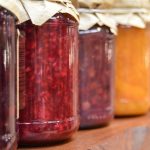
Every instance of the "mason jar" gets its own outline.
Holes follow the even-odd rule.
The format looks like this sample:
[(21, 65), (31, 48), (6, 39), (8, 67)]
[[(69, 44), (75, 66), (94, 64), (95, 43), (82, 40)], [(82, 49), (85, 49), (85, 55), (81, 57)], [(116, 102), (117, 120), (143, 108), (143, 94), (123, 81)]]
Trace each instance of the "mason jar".
[(150, 106), (150, 41), (149, 43), (150, 35), (150, 28), (149, 24), (147, 24), (146, 28), (140, 28), (132, 26), (126, 25), (119, 25), (118, 28), (118, 34), (116, 38), (116, 48), (115, 77), (115, 96), (114, 101), (115, 99), (115, 115), (118, 116), (129, 116), (140, 115), (148, 113)]
[(111, 32), (109, 27), (103, 26), (95, 26), (88, 30), (80, 30), (79, 33), (79, 44), (80, 42), (79, 51), (79, 93), (80, 115), (80, 122), (81, 120), (80, 128), (91, 128), (105, 125), (109, 124), (113, 117), (113, 104), (112, 100), (113, 92), (113, 67), (114, 46), (114, 34)]
[(15, 26), (16, 20), (15, 22), (15, 17), (11, 12), (0, 6), (0, 149), (3, 150), (16, 150), (17, 148), (17, 141), (16, 122), (16, 31)]
[(63, 14), (59, 13), (40, 26), (33, 25), (30, 20), (23, 23), (18, 26), (20, 33), (19, 46), (20, 44), (19, 68), (20, 98), (20, 115), (19, 119), (20, 139), (20, 145), (37, 145), (51, 143), (60, 141), (68, 139), (72, 137), (73, 133), (77, 130), (79, 125), (77, 101), (78, 99), (78, 24), (76, 20), (68, 14)]

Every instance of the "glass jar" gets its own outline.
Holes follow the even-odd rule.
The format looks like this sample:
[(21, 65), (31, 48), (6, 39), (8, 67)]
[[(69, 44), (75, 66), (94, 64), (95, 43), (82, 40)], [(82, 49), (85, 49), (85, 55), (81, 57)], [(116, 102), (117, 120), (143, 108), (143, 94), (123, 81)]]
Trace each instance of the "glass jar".
[(116, 61), (115, 66), (116, 70), (115, 75), (115, 108), (115, 112), (116, 116), (124, 116), (139, 115), (144, 114), (148, 112), (150, 107), (150, 53), (150, 28), (149, 24), (145, 29), (142, 29), (130, 26), (126, 26), (120, 25), (118, 28), (118, 35), (116, 39)]
[(15, 17), (10, 12), (5, 9), (1, 7), (0, 8), (0, 149), (3, 150), (15, 150), (17, 149), (16, 138), (17, 140), (16, 127), (16, 45), (15, 41), (16, 36), (15, 23)]
[(80, 122), (81, 120), (80, 128), (89, 128), (106, 125), (112, 120), (113, 116), (113, 106), (112, 99), (113, 91), (112, 93), (113, 79), (113, 68), (114, 40), (114, 36), (107, 27), (103, 26), (104, 27), (94, 28), (87, 31), (80, 31), (80, 40), (79, 63), (79, 92), (80, 114), (81, 117)]
[(71, 137), (78, 128), (79, 122), (77, 111), (78, 87), (78, 25), (76, 21), (69, 15), (61, 14), (59, 13), (45, 23), (41, 26), (32, 25), (31, 20), (19, 25), (20, 33), (20, 71), (19, 75), (20, 81), (20, 116), (19, 120), (20, 138), (20, 145), (31, 145), (50, 144), (54, 142), (65, 140)]

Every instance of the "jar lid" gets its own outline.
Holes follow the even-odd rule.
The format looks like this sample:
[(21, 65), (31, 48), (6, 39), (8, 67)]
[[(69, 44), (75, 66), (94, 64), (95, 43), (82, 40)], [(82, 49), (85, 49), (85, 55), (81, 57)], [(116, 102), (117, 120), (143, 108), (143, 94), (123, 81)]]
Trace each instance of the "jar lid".
[(135, 27), (140, 28), (145, 28), (147, 23), (150, 23), (150, 11), (148, 9), (142, 8), (123, 8), (119, 9), (115, 8), (117, 9), (113, 8), (115, 9), (111, 9), (110, 17), (115, 21), (117, 25), (126, 25)]
[(39, 25), (41, 25), (54, 16), (55, 14), (60, 13), (65, 13), (69, 14), (73, 17), (78, 21), (79, 21), (79, 16), (77, 11), (70, 0), (20, 0), (25, 10), (28, 15), (29, 19), (31, 20), (33, 24), (41, 26)]
[(27, 20), (28, 20), (28, 16), (21, 3), (19, 0), (0, 0), (0, 6), (4, 7), (5, 8), (11, 12), (12, 13), (18, 18), (19, 22), (23, 22)]
[(88, 30), (96, 25), (100, 27), (104, 26), (104, 25), (110, 28), (110, 31), (115, 34), (117, 33), (117, 25), (113, 18), (111, 18), (109, 14), (105, 12), (107, 12), (107, 9), (103, 10), (101, 10), (101, 13), (99, 10), (93, 9), (78, 9), (79, 13), (80, 13), (80, 17), (79, 30)]
[(113, 7), (126, 8), (124, 7), (129, 8), (150, 8), (150, 0), (115, 0), (115, 4), (114, 2)]
[[(79, 11), (81, 15), (80, 25), (80, 29), (82, 29), (83, 31), (84, 27), (83, 24), (85, 24), (85, 22), (82, 14), (83, 12), (88, 14), (92, 14), (97, 17), (98, 17), (99, 21), (98, 20), (96, 24), (102, 25), (106, 25), (106, 26), (110, 27), (111, 31), (114, 33), (118, 32), (117, 31), (117, 25), (124, 25), (133, 26), (139, 28), (145, 28), (147, 23), (150, 23), (150, 11), (148, 9), (142, 8), (121, 8), (103, 9), (86, 9), (80, 8)], [(86, 23), (90, 24), (90, 20), (89, 22), (87, 21)], [(93, 23), (95, 26), (94, 22), (93, 20)], [(92, 21), (91, 24), (92, 26)], [(87, 29), (86, 27), (85, 30)], [(85, 18), (85, 15), (84, 16)]]

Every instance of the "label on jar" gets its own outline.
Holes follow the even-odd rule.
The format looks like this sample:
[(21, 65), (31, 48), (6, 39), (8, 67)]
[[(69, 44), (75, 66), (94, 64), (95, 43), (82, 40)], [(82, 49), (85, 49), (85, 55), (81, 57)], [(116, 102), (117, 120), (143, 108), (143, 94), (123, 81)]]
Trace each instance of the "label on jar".
[(79, 20), (79, 18), (77, 10), (75, 9), (70, 0), (20, 0), (31, 20), (33, 24), (37, 25), (41, 25), (51, 18), (53, 16), (58, 13), (67, 13), (74, 17), (78, 22)]

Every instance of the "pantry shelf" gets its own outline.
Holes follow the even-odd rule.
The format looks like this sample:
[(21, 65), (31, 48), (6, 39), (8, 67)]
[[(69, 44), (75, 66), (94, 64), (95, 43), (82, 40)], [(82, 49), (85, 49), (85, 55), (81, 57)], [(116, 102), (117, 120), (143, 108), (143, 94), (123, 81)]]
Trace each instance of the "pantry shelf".
[(150, 114), (147, 114), (149, 115), (132, 118), (121, 118), (115, 119), (112, 123), (112, 124), (106, 127), (89, 130), (83, 130), (78, 132), (70, 142), (63, 143), (58, 145), (48, 147), (34, 148), (21, 148), (18, 150), (150, 150)]

